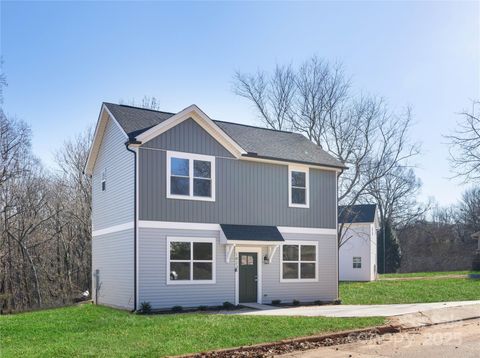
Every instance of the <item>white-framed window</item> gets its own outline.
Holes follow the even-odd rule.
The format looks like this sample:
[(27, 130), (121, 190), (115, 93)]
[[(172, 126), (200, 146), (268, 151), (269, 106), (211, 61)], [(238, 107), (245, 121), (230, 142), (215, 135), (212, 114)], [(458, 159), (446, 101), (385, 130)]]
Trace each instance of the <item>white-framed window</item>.
[(288, 241), (281, 246), (280, 275), (280, 282), (315, 282), (318, 280), (317, 271), (318, 243), (314, 241), (310, 242), (306, 241)]
[(288, 187), (289, 205), (290, 207), (307, 208), (309, 207), (309, 168), (305, 166), (297, 166), (289, 165), (288, 170)]
[(215, 157), (197, 154), (167, 151), (167, 176), (166, 180), (167, 184), (166, 193), (167, 198), (176, 199), (182, 199), (208, 201), (215, 201)]
[(102, 191), (106, 191), (106, 186), (107, 174), (107, 170), (108, 169), (104, 168), (101, 173), (101, 189)]
[(214, 238), (197, 238), (175, 237), (167, 237), (167, 284), (204, 284), (215, 283), (216, 278), (215, 261), (215, 254), (216, 250)]
[(353, 257), (353, 268), (356, 269), (361, 269), (362, 265), (361, 261), (361, 257)]

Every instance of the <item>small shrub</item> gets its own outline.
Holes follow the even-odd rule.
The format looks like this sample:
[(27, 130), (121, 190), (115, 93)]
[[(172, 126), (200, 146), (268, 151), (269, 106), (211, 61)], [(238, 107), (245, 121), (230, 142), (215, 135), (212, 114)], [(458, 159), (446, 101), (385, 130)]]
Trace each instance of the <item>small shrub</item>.
[(198, 307), (198, 310), (201, 311), (206, 311), (209, 309), (207, 308), (209, 307), (202, 305)]
[(272, 305), (279, 305), (281, 302), (281, 300), (277, 299), (276, 300), (272, 300)]
[(146, 314), (152, 313), (151, 312), (151, 304), (148, 302), (142, 302), (140, 305), (140, 309), (141, 313)]
[(229, 310), (235, 308), (235, 305), (230, 302), (227, 301), (223, 303), (223, 308)]
[(317, 305), (321, 305), (324, 303), (322, 301), (318, 300), (314, 301), (314, 304)]
[(292, 303), (294, 307), (295, 306), (299, 306), (300, 305), (300, 301), (299, 301), (295, 299), (294, 299)]
[(174, 312), (179, 312), (183, 311), (183, 307), (178, 305), (177, 306), (173, 306), (171, 310)]

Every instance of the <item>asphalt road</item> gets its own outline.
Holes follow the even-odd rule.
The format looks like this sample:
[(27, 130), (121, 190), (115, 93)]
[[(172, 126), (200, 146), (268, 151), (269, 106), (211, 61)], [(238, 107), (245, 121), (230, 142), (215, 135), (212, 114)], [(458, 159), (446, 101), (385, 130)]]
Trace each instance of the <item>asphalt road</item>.
[(427, 358), (432, 357), (439, 358), (443, 357), (448, 358), (454, 357), (464, 358), (473, 357), (477, 358), (480, 357), (480, 319), (432, 326), (422, 328), (412, 331), (408, 331), (391, 335), (385, 335), (372, 341), (362, 341), (349, 344), (335, 346), (316, 349), (307, 351), (291, 353), (281, 357), (299, 357), (303, 358), (330, 357), (336, 358), (339, 357), (384, 357)]

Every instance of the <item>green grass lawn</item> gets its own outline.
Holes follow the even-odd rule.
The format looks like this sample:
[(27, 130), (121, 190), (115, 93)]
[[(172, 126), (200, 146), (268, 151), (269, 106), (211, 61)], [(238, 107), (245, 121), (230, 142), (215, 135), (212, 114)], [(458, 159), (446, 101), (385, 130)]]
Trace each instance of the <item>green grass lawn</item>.
[(441, 278), (433, 280), (410, 280), (388, 281), (360, 282), (340, 282), (340, 296), (343, 304), (385, 304), (408, 303), (435, 302), (472, 300), (480, 300), (480, 280), (474, 280), (459, 278)]
[(384, 318), (343, 318), (243, 316), (204, 314), (137, 315), (104, 307), (85, 304), (85, 305), (4, 316), (0, 316), (0, 357), (57, 357), (90, 356), (117, 357), (136, 356), (153, 357), (189, 353), (279, 340), (289, 338), (384, 324)]
[(455, 275), (466, 275), (471, 271), (442, 271), (438, 272), (427, 272), (407, 273), (403, 273), (383, 274), (379, 274), (380, 278), (399, 278), (420, 277), (432, 277), (436, 276)]

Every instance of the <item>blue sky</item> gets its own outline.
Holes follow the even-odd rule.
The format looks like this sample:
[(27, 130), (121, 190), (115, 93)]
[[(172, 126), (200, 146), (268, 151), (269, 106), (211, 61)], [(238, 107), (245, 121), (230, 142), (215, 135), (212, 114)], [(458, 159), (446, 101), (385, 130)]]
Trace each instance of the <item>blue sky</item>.
[(235, 70), (247, 72), (271, 68), (277, 63), (299, 63), (314, 54), (333, 61), (338, 60), (343, 62), (357, 89), (386, 98), (392, 109), (400, 109), (407, 105), (412, 106), (416, 125), (411, 136), (423, 144), (423, 155), (419, 160), (417, 173), (424, 183), (422, 198), (433, 196), (443, 205), (455, 202), (464, 188), (457, 181), (449, 180), (448, 152), (443, 136), (453, 128), (459, 117), (456, 113), (470, 106), (470, 99), (480, 98), (480, 11), (478, 2), (312, 2), (278, 3), (268, 2), (248, 3), (82, 2), (1, 2), (1, 52), (9, 85), (6, 89), (4, 106), (8, 114), (15, 115), (30, 124), (34, 133), (33, 150), (48, 166), (53, 164), (53, 153), (65, 139), (71, 137), (96, 121), (101, 102), (140, 99), (145, 95), (158, 97), (165, 111), (177, 111), (193, 103), (198, 104), (211, 118), (254, 124), (257, 117), (247, 101), (232, 94), (232, 76)]

